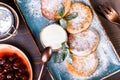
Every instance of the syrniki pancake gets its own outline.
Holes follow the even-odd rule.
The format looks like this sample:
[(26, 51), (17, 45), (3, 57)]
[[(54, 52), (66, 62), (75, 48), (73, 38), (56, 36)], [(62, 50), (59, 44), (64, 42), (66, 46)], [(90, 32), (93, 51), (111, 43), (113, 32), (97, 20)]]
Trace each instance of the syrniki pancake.
[(95, 52), (88, 55), (89, 56), (80, 57), (73, 55), (72, 56), (73, 61), (71, 65), (69, 62), (66, 62), (66, 65), (69, 72), (74, 75), (77, 76), (83, 77), (91, 75), (96, 69), (98, 64), (98, 58)]
[(85, 31), (74, 34), (70, 34), (69, 37), (69, 41), (70, 51), (74, 54), (78, 56), (84, 56), (90, 54), (93, 50), (94, 52), (97, 47), (99, 40), (99, 38), (97, 34), (91, 30), (87, 30)]
[(78, 13), (78, 16), (76, 18), (69, 20), (68, 19), (67, 26), (67, 30), (68, 32), (73, 34), (76, 33), (80, 32), (87, 29), (89, 26), (91, 22), (92, 18), (92, 14), (90, 8), (82, 3), (78, 2), (80, 3), (76, 2), (74, 4), (73, 2), (69, 12), (68, 11), (68, 15), (72, 13)]
[(58, 13), (58, 9), (59, 10), (61, 5), (63, 5), (65, 11), (62, 17), (65, 16), (65, 14), (69, 11), (71, 3), (71, 0), (41, 0), (41, 7), (42, 13), (46, 18), (51, 19), (57, 19), (61, 18), (61, 17)]

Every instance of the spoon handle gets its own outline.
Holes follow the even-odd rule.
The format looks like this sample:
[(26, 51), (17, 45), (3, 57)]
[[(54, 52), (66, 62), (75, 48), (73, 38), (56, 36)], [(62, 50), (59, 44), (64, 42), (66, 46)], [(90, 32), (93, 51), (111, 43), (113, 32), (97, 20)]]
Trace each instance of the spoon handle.
[(44, 64), (42, 64), (42, 66), (38, 79), (39, 80), (41, 79), (42, 74), (44, 66)]

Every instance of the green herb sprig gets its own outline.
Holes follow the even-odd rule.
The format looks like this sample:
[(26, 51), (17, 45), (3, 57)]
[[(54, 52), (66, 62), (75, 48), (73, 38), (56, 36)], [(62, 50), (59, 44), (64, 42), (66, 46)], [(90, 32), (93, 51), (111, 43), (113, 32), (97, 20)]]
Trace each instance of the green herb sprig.
[(63, 17), (63, 16), (65, 12), (65, 8), (63, 4), (61, 2), (61, 4), (58, 10), (58, 15), (61, 16), (61, 19), (59, 19), (59, 22), (61, 26), (65, 29), (66, 29), (67, 25), (67, 21), (70, 20), (71, 20), (77, 17), (78, 15), (78, 13), (76, 12), (74, 12), (68, 15)]
[(63, 18), (68, 21), (69, 20), (71, 20), (77, 17), (78, 15), (78, 13), (76, 12), (74, 12), (70, 14), (67, 16)]
[(58, 15), (62, 17), (63, 16), (65, 12), (65, 8), (63, 4), (62, 3), (59, 7), (58, 11)]
[[(66, 58), (67, 56), (70, 57), (69, 55), (70, 55), (69, 46), (68, 47), (67, 42), (63, 42), (62, 45), (62, 49), (59, 51), (58, 52), (55, 58), (55, 62), (58, 63), (59, 63), (63, 62)], [(71, 59), (72, 58), (70, 58), (70, 59)]]

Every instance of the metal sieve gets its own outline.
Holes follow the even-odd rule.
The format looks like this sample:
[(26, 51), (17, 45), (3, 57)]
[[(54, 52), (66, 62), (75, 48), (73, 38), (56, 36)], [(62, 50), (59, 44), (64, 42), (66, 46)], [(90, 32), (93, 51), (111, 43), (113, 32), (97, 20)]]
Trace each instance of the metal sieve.
[(2, 37), (6, 35), (11, 35), (10, 31), (13, 27), (14, 29), (14, 19), (13, 15), (9, 9), (3, 6), (0, 6), (0, 37)]
[(19, 27), (19, 19), (18, 15), (14, 9), (10, 6), (4, 3), (0, 2), (0, 42), (8, 39), (16, 35), (18, 27)]

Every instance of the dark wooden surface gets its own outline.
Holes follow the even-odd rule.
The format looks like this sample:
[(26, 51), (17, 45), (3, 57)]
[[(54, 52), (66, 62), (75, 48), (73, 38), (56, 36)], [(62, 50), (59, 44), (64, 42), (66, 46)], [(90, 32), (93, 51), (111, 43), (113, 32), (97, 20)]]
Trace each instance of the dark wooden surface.
[[(98, 6), (100, 4), (105, 4), (105, 6), (107, 2), (108, 3), (120, 14), (120, 0), (90, 0), (91, 3), (99, 18), (108, 36), (112, 43), (115, 48), (116, 51), (120, 58), (120, 25), (117, 25), (110, 22), (101, 14), (99, 9)], [(106, 80), (120, 80), (120, 72), (117, 73), (105, 79)]]
[[(20, 20), (19, 28), (18, 31), (17, 35), (13, 37), (8, 40), (1, 42), (0, 42), (1, 44), (4, 43), (13, 45), (19, 48), (20, 49), (26, 54), (30, 61), (32, 65), (33, 71), (34, 80), (37, 80), (38, 75), (41, 68), (40, 53), (40, 52), (28, 28), (24, 22), (23, 21), (15, 5), (13, 0), (0, 0), (0, 2), (3, 2), (9, 5), (14, 8), (17, 12), (19, 16)], [(111, 23), (107, 20), (104, 17), (104, 16), (97, 12), (98, 15), (107, 33), (115, 48), (118, 54), (120, 54), (120, 25), (116, 25)], [(97, 9), (97, 4), (102, 4), (106, 2), (110, 3), (116, 10), (120, 15), (120, 0), (90, 0), (95, 10)], [(40, 80), (51, 80), (46, 69), (45, 67), (44, 72), (42, 76), (42, 79)], [(106, 80), (120, 80), (120, 71), (119, 73), (113, 76), (112, 76)]]
[[(40, 52), (40, 51), (37, 46), (27, 26), (23, 21), (23, 20), (20, 15), (19, 10), (18, 12), (17, 8), (14, 3), (14, 0), (0, 0), (0, 2), (3, 2), (7, 4), (13, 8), (14, 8), (14, 9), (18, 14), (20, 22), (17, 35), (5, 41), (0, 42), (0, 44), (10, 44), (14, 46), (15, 46), (23, 51), (27, 56), (30, 61), (31, 64), (33, 69), (33, 80), (37, 80), (39, 72), (40, 72), (41, 67)], [(43, 71), (42, 79), (40, 80), (51, 80), (51, 79), (48, 73), (46, 68), (44, 68), (44, 73)]]
[(120, 14), (120, 0), (90, 0), (93, 6), (93, 7), (95, 10), (101, 21), (101, 23), (102, 23), (105, 30), (108, 36), (112, 42), (120, 58), (120, 25), (114, 24), (110, 22), (101, 14), (99, 9), (98, 6), (100, 4), (105, 4), (105, 6), (107, 2), (108, 3)]

